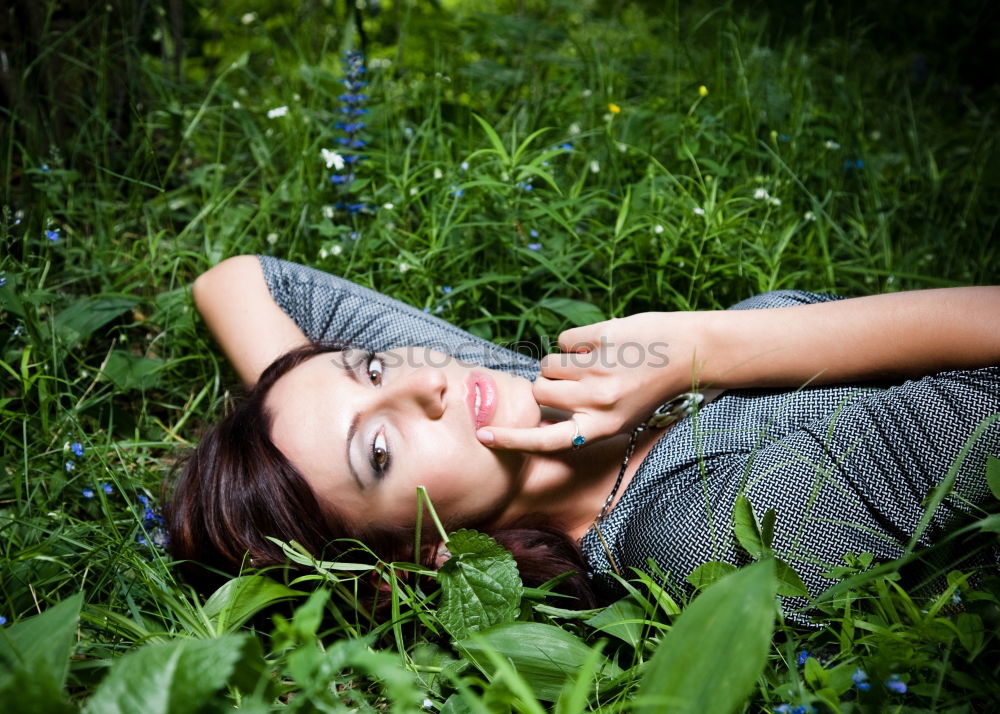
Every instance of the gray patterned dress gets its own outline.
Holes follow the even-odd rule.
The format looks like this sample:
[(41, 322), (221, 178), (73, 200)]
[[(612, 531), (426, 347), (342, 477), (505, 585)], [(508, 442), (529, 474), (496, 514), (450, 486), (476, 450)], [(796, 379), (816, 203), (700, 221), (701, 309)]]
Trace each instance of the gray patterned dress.
[[(924, 513), (923, 501), (969, 444), (952, 491), (934, 515), (918, 543), (929, 546), (953, 525), (975, 514), (990, 498), (984, 476), (987, 455), (1000, 455), (1000, 419), (986, 424), (1000, 409), (1000, 366), (977, 370), (946, 372), (886, 388), (854, 385), (783, 390), (732, 390), (668, 429), (642, 462), (636, 475), (600, 528), (603, 541), (592, 528), (581, 541), (598, 590), (611, 597), (620, 592), (611, 571), (630, 575), (633, 568), (649, 571), (651, 558), (673, 588), (684, 589), (683, 578), (705, 561), (747, 562), (732, 538), (732, 510), (738, 494), (745, 493), (759, 516), (772, 507), (778, 513), (773, 547), (797, 570), (813, 596), (832, 584), (822, 574), (832, 565), (842, 565), (844, 553), (872, 553), (879, 561), (900, 557)], [(427, 346), (469, 362), (532, 379), (539, 373), (537, 361), (473, 336), (431, 315), (335, 276), (273, 258), (260, 257), (270, 295), (311, 339), (344, 341), (378, 351), (409, 345)], [(839, 298), (796, 291), (761, 294), (736, 305), (733, 309), (756, 309), (826, 301)], [(804, 600), (785, 601), (791, 607), (804, 605)], [(995, 551), (984, 562), (997, 562)]]

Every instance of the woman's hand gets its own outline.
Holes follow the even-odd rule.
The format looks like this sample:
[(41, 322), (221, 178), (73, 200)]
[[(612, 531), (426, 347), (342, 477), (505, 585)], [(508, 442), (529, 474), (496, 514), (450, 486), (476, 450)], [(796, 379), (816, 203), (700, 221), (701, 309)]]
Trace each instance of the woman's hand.
[(561, 353), (551, 354), (541, 360), (541, 373), (532, 386), (538, 404), (570, 413), (572, 419), (529, 429), (487, 426), (476, 433), (483, 443), (492, 447), (533, 452), (552, 452), (571, 448), (576, 429), (590, 443), (627, 431), (647, 419), (658, 406), (681, 393), (691, 390), (698, 375), (699, 352), (703, 338), (699, 325), (709, 313), (644, 313), (567, 330), (560, 335), (558, 342)]

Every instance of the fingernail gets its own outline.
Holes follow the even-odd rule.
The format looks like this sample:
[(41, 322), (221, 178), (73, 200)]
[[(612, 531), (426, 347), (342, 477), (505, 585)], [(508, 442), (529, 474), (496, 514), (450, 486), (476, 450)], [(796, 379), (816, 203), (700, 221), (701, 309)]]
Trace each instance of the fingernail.
[(493, 433), (483, 429), (478, 429), (476, 434), (480, 441), (484, 443), (494, 443), (494, 437)]

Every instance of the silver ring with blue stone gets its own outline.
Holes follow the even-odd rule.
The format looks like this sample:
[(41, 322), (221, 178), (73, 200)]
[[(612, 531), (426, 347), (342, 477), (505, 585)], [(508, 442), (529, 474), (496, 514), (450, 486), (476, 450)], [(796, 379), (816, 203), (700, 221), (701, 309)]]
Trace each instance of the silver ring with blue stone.
[(570, 417), (575, 429), (575, 433), (571, 441), (573, 451), (574, 450), (578, 449), (585, 444), (586, 438), (580, 433), (580, 429), (575, 417)]

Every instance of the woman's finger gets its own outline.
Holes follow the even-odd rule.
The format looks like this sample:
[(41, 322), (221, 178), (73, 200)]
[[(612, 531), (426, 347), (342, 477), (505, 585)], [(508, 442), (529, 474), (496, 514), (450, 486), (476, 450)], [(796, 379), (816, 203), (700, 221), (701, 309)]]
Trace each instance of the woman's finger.
[(545, 356), (540, 363), (540, 373), (546, 378), (554, 380), (578, 380), (584, 377), (594, 365), (599, 363), (599, 355), (595, 352), (588, 353), (555, 353)]
[(603, 331), (603, 323), (594, 323), (565, 330), (559, 335), (558, 342), (559, 349), (564, 353), (583, 352), (591, 351), (600, 345)]
[(538, 376), (532, 386), (532, 393), (536, 402), (540, 405), (571, 412), (585, 405), (586, 388), (578, 382), (571, 380), (553, 380)]
[(492, 448), (541, 453), (562, 451), (574, 448), (574, 438), (584, 435), (577, 430), (574, 420), (569, 420), (534, 428), (495, 427), (491, 426), (480, 428), (476, 433), (481, 443)]

